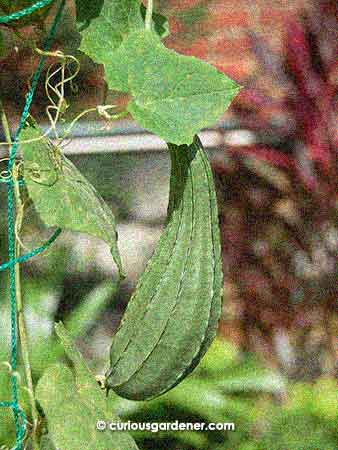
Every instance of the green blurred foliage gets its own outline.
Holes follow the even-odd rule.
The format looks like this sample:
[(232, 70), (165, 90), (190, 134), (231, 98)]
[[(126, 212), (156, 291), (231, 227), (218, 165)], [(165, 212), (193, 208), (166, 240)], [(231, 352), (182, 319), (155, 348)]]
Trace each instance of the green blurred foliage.
[(116, 398), (114, 405), (122, 419), (138, 422), (173, 422), (177, 419), (182, 422), (214, 422), (235, 423), (235, 431), (191, 432), (135, 432), (134, 436), (140, 448), (162, 450), (172, 449), (189, 450), (197, 449), (206, 450), (280, 450), (284, 449), (293, 450), (333, 450), (337, 448), (338, 436), (338, 394), (335, 380), (327, 378), (318, 379), (315, 384), (305, 383), (288, 384), (278, 373), (263, 367), (252, 354), (242, 355), (230, 344), (220, 340), (216, 340), (196, 371), (173, 390), (162, 396), (149, 402), (133, 402)]
[[(163, 396), (148, 402), (136, 402), (123, 399), (110, 393), (111, 409), (126, 421), (141, 422), (220, 422), (235, 423), (235, 431), (191, 432), (136, 432), (132, 433), (141, 449), (155, 450), (234, 450), (273, 450), (277, 449), (300, 450), (336, 450), (338, 440), (338, 396), (335, 380), (327, 378), (318, 379), (314, 384), (306, 383), (287, 384), (286, 380), (277, 372), (263, 366), (254, 354), (243, 354), (230, 343), (217, 338), (199, 366), (187, 379)], [(57, 302), (58, 292), (46, 283), (39, 284), (27, 278), (23, 286), (25, 292), (29, 292), (27, 308), (31, 310), (28, 316), (32, 318), (32, 311), (40, 312), (40, 325), (32, 339), (32, 362), (35, 383), (50, 364), (64, 358), (64, 353), (51, 331), (53, 320), (53, 302)], [(66, 325), (75, 339), (83, 339), (111, 300), (117, 288), (107, 279), (96, 287), (67, 318)], [(10, 446), (14, 436), (11, 413), (7, 410), (0, 410), (0, 445)], [(0, 371), (0, 399), (10, 399), (8, 367), (2, 363)], [(20, 403), (29, 417), (27, 393), (23, 388), (23, 382), (19, 381)], [(2, 345), (0, 353), (1, 361), (8, 360), (8, 354)], [(8, 342), (8, 337), (0, 335), (0, 342)], [(18, 370), (23, 381), (22, 367)]]
[(271, 407), (266, 411), (267, 417), (270, 417), (267, 431), (263, 434), (261, 443), (263, 447), (268, 449), (273, 448), (278, 444), (278, 448), (286, 448), (289, 450), (298, 450), (302, 449), (313, 450), (333, 450), (337, 449), (338, 437), (338, 397), (337, 384), (335, 379), (323, 378), (317, 380), (314, 384), (298, 383), (290, 387), (288, 401), (283, 408)]

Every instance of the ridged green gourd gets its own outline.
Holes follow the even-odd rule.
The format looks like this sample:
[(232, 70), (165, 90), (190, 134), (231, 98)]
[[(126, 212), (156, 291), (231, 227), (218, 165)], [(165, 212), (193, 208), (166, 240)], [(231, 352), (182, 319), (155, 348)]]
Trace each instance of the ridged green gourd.
[(106, 375), (106, 386), (125, 398), (136, 400), (144, 400), (156, 397), (164, 393), (179, 383), (196, 367), (215, 337), (221, 312), (223, 276), (221, 265), (220, 232), (219, 234), (217, 203), (212, 173), (207, 156), (198, 137), (196, 135), (193, 142), (190, 146), (168, 144), (171, 160), (170, 192), (166, 225), (157, 247), (138, 283), (136, 290), (130, 300), (119, 327), (113, 339), (110, 355), (110, 368)]

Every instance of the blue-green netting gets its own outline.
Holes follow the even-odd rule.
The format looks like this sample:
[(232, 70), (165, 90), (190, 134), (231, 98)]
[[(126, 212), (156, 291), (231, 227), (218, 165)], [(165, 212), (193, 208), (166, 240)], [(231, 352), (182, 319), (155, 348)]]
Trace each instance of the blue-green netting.
[[(16, 291), (15, 264), (25, 261), (46, 249), (57, 237), (61, 233), (59, 228), (50, 239), (42, 246), (16, 259), (15, 250), (14, 209), (14, 183), (11, 175), (16, 156), (19, 136), (27, 118), (39, 78), (45, 62), (46, 56), (41, 56), (38, 66), (33, 76), (30, 89), (26, 96), (26, 102), (20, 120), (19, 125), (15, 133), (10, 152), (7, 172), (10, 176), (5, 180), (7, 184), (7, 220), (8, 242), (8, 262), (0, 265), (0, 270), (8, 269), (10, 278), (11, 331), (11, 361), (12, 373), (17, 369), (17, 308)], [(26, 418), (24, 413), (20, 408), (18, 403), (17, 382), (16, 376), (12, 374), (11, 377), (12, 397), (12, 401), (0, 401), (0, 407), (11, 408), (14, 416), (16, 435), (16, 443), (12, 450), (21, 450), (26, 431)], [(55, 0), (42, 0), (35, 3), (31, 6), (9, 15), (0, 17), (0, 24), (7, 23), (31, 14), (41, 8), (49, 4)], [(45, 52), (50, 49), (65, 4), (65, 0), (61, 0), (52, 25), (44, 46)]]

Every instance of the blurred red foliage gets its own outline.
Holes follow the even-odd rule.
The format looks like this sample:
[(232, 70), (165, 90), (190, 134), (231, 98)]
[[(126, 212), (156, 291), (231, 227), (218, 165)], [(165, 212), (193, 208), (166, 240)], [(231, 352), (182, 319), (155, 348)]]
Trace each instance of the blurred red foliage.
[(214, 164), (214, 170), (219, 196), (225, 278), (226, 311), (232, 304), (233, 312), (223, 319), (222, 332), (240, 342), (244, 350), (255, 348), (294, 378), (313, 378), (328, 371), (334, 371), (338, 353), (334, 343), (338, 328), (337, 314), (338, 280), (338, 226), (337, 203), (338, 199), (337, 128), (337, 60), (338, 41), (337, 2), (318, 0), (300, 16), (289, 15), (285, 24), (284, 55), (272, 52), (262, 36), (248, 32), (261, 72), (248, 81), (232, 107), (241, 128), (253, 131), (256, 136), (256, 144), (226, 148), (227, 162)]

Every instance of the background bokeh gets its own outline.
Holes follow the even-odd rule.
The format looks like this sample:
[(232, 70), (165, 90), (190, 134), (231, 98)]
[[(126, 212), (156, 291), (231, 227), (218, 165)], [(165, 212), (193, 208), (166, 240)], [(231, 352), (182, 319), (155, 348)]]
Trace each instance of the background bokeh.
[[(336, 450), (338, 445), (337, 342), (338, 247), (337, 108), (338, 67), (337, 60), (338, 27), (336, 2), (327, 0), (301, 1), (254, 1), (158, 0), (155, 9), (169, 18), (171, 35), (164, 40), (167, 46), (187, 55), (194, 55), (212, 64), (242, 85), (242, 91), (215, 127), (219, 141), (207, 145), (217, 188), (224, 274), (224, 305), (218, 338), (198, 368), (176, 388), (151, 402), (133, 402), (115, 397), (116, 409), (122, 418), (139, 421), (235, 422), (236, 431), (205, 433), (134, 433), (141, 449), (172, 450)], [(137, 280), (159, 239), (165, 218), (168, 194), (169, 160), (166, 151), (147, 149), (145, 143), (146, 133), (128, 119), (111, 123), (90, 114), (74, 128), (71, 139), (63, 143), (63, 149), (108, 202), (117, 217), (120, 249), (128, 277), (119, 288), (108, 248), (97, 240), (65, 232), (46, 253), (22, 265), (22, 279), (26, 318), (31, 340), (33, 373), (35, 383), (50, 363), (64, 357), (53, 333), (53, 321), (63, 320), (95, 373), (103, 372), (106, 367), (111, 339)], [(0, 66), (0, 96), (14, 131), (21, 112), (30, 77), (39, 59), (21, 38), (40, 40), (41, 30), (31, 25), (14, 31), (1, 25)], [(76, 80), (77, 90), (66, 89), (67, 108), (60, 124), (60, 130), (83, 110), (104, 102), (119, 104), (121, 110), (128, 99), (106, 90), (102, 69), (77, 50), (80, 38), (76, 31), (73, 1), (69, 1), (54, 47), (76, 55), (81, 63), (81, 70)], [(0, 271), (0, 361), (9, 361), (9, 323), (8, 274)], [(34, 248), (50, 235), (31, 206), (26, 212), (21, 239), (26, 247)], [(14, 434), (10, 414), (0, 409), (0, 448), (9, 448)], [(6, 260), (5, 186), (0, 185), (0, 261)], [(47, 127), (45, 108), (49, 104), (41, 82), (31, 112), (40, 123)], [(0, 369), (0, 400), (9, 398), (8, 366), (1, 364)], [(21, 383), (21, 401), (29, 415), (27, 395)], [(143, 151), (132, 150), (129, 142), (136, 137)], [(116, 152), (113, 144), (121, 137), (125, 144)], [(107, 149), (97, 151), (103, 138)], [(0, 146), (0, 157), (6, 156), (6, 148)]]

